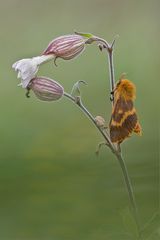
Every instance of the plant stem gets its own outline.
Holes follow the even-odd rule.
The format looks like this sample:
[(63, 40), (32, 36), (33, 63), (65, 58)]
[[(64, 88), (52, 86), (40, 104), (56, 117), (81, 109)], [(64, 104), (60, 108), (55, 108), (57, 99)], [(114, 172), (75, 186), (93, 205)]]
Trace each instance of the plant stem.
[(134, 194), (133, 189), (130, 178), (128, 172), (126, 165), (121, 153), (117, 154), (116, 155), (116, 156), (119, 162), (124, 178), (126, 186), (130, 201), (132, 212), (134, 216), (138, 231), (140, 232), (140, 228), (137, 214), (137, 207)]
[(108, 146), (109, 146), (113, 153), (114, 152), (116, 151), (116, 150), (114, 146), (110, 140), (110, 138), (107, 132), (106, 131), (104, 132), (97, 124), (94, 117), (92, 115), (83, 104), (80, 97), (76, 97), (76, 98), (69, 94), (65, 92), (64, 95), (65, 96), (68, 98), (77, 105), (79, 106), (82, 111), (83, 111), (96, 127), (102, 135), (106, 141), (107, 145)]
[[(117, 150), (119, 147), (119, 151), (115, 152), (115, 154), (119, 162), (123, 175), (127, 190), (131, 206), (133, 215), (134, 216), (138, 231), (140, 237), (140, 228), (137, 213), (137, 208), (134, 194), (133, 189), (131, 182), (126, 165), (124, 160), (122, 156), (120, 145), (117, 145)], [(112, 43), (113, 44), (108, 44), (108, 42), (106, 42), (106, 44), (104, 47), (106, 48), (108, 55), (109, 68), (110, 82), (111, 98), (112, 104), (112, 108), (114, 103), (114, 98), (115, 80), (114, 71), (113, 54), (113, 49), (115, 41), (115, 38)]]
[(110, 98), (112, 102), (112, 106), (113, 106), (114, 100), (114, 95), (113, 97), (115, 86), (115, 81), (114, 70), (113, 57), (113, 53), (115, 41), (115, 39), (113, 40), (111, 44), (110, 44), (105, 40), (96, 36), (95, 36), (90, 39), (91, 42), (96, 42), (100, 44), (101, 46), (102, 44), (102, 50), (103, 48), (107, 50), (109, 66), (110, 83), (110, 94), (111, 94)]
[(113, 106), (114, 101), (113, 92), (114, 94), (115, 84), (114, 70), (113, 59), (113, 48), (111, 47), (109, 48), (108, 49), (108, 58), (109, 66), (110, 82), (110, 90), (112, 105)]
[(105, 130), (105, 133), (97, 124), (94, 117), (92, 115), (88, 110), (83, 104), (80, 97), (74, 97), (71, 95), (65, 92), (64, 95), (66, 97), (69, 99), (80, 108), (83, 112), (92, 122), (96, 127), (100, 133), (101, 133), (104, 138), (106, 142), (106, 144), (111, 150), (118, 160), (124, 177), (124, 179), (129, 197), (130, 202), (133, 215), (134, 216), (137, 227), (139, 233), (140, 235), (140, 229), (138, 220), (136, 203), (134, 195), (132, 186), (127, 169), (125, 162), (122, 156), (121, 152), (119, 152), (113, 143), (112, 143), (108, 134)]
[[(119, 144), (115, 145), (111, 142), (110, 137), (106, 130), (105, 133), (97, 124), (94, 118), (91, 114), (82, 103), (81, 98), (79, 97), (74, 98), (74, 97), (67, 93), (63, 94), (67, 97), (80, 107), (82, 111), (86, 114), (102, 135), (106, 141), (106, 144), (111, 150), (116, 157), (119, 162), (123, 175), (127, 190), (131, 206), (132, 211), (137, 227), (139, 235), (139, 239), (141, 239), (140, 228), (140, 227), (137, 214), (137, 208), (134, 194), (133, 189), (131, 182), (126, 165), (121, 153), (121, 150)], [(96, 42), (102, 46), (102, 48), (106, 49), (108, 54), (109, 69), (110, 81), (110, 92), (111, 96), (112, 106), (113, 108), (114, 100), (115, 78), (114, 74), (113, 49), (115, 41), (115, 38), (111, 44), (110, 44), (106, 41), (103, 39), (96, 36), (95, 36), (90, 39), (88, 43)]]

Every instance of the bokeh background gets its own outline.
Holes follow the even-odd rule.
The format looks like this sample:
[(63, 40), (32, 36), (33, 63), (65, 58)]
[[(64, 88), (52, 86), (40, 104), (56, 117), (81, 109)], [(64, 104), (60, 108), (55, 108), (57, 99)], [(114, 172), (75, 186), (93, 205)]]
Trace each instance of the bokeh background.
[[(18, 82), (16, 74), (10, 66), (16, 61), (20, 59), (39, 55), (53, 38), (66, 34), (71, 33), (75, 30), (83, 32), (90, 32), (111, 42), (115, 35), (119, 34), (115, 48), (114, 57), (116, 80), (124, 71), (137, 87), (137, 96), (136, 105), (143, 130), (143, 137), (134, 136), (123, 144), (123, 153), (133, 185), (138, 207), (138, 213), (141, 227), (146, 227), (145, 239), (155, 240), (160, 238), (160, 230), (158, 216), (159, 196), (158, 173), (159, 164), (158, 160), (159, 98), (159, 70), (158, 65), (160, 6), (159, 0), (143, 0), (139, 1), (121, 0), (80, 0), (44, 0), (0, 0), (0, 50), (1, 54), (0, 79), (1, 84), (0, 97), (0, 107), (1, 111), (0, 124), (0, 240), (122, 240), (137, 239), (134, 222), (128, 210), (129, 202), (121, 170), (117, 161), (108, 148), (102, 148), (98, 158), (95, 154), (96, 145), (103, 140), (95, 128), (83, 114), (69, 101), (65, 98), (55, 103), (46, 103), (39, 101), (33, 94), (29, 100), (25, 96), (25, 91), (17, 86)], [(69, 93), (75, 81), (84, 80), (88, 83), (88, 87), (82, 86), (82, 95), (84, 103), (94, 116), (101, 115), (109, 122), (111, 111), (111, 105), (109, 99), (109, 76), (106, 55), (100, 52), (95, 45), (90, 45), (81, 56), (71, 61), (57, 60), (58, 68), (50, 62), (40, 67), (39, 75), (50, 77), (60, 82)]]

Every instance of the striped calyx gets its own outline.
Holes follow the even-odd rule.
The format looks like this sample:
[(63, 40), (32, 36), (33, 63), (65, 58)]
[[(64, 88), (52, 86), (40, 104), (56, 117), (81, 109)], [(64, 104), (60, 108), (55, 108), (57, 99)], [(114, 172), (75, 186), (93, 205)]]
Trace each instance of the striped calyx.
[(29, 85), (29, 89), (33, 90), (33, 91), (37, 97), (39, 99), (43, 101), (55, 101), (59, 99), (63, 96), (64, 90), (62, 86), (60, 84), (53, 80), (49, 78), (43, 77), (37, 77), (33, 78)]
[(56, 58), (61, 58), (65, 60), (69, 60), (72, 59), (77, 56), (84, 50), (85, 46), (85, 41), (84, 37), (81, 36), (76, 34), (71, 34), (73, 35), (67, 35), (61, 36), (55, 39), (51, 42), (50, 42), (48, 46), (43, 53), (43, 55), (49, 55), (53, 54)]

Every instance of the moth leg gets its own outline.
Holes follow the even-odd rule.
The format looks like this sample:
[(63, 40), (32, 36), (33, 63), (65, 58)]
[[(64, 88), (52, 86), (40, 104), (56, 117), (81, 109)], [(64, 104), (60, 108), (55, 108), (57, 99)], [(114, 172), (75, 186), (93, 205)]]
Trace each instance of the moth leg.
[(107, 145), (107, 143), (105, 142), (100, 142), (97, 147), (96, 150), (96, 152), (95, 152), (98, 157), (100, 150), (102, 146)]
[(120, 143), (117, 143), (117, 149), (120, 154), (121, 152), (121, 148)]
[(110, 94), (110, 101), (113, 102), (114, 100), (114, 91), (111, 91)]

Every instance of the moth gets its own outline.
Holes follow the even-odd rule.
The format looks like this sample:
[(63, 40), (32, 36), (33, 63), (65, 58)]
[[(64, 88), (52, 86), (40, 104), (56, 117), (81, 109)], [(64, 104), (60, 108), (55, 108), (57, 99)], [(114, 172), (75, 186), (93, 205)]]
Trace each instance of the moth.
[(110, 130), (110, 137), (112, 142), (120, 144), (121, 143), (127, 138), (131, 136), (133, 132), (137, 133), (138, 135), (142, 135), (142, 130), (139, 122), (138, 119), (136, 110), (134, 106), (134, 101), (136, 97), (136, 88), (135, 86), (130, 80), (126, 79), (120, 79), (115, 88), (113, 92), (114, 101), (113, 105), (111, 118), (109, 126)]

